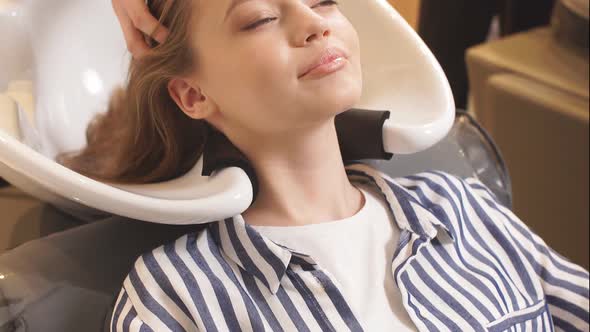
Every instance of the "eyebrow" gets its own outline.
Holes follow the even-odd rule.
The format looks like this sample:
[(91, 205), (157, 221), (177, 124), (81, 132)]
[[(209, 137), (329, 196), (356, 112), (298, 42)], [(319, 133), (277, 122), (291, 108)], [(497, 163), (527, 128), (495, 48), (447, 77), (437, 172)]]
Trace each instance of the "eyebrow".
[(226, 21), (229, 16), (229, 15), (233, 9), (242, 3), (249, 1), (252, 1), (250, 0), (232, 0), (227, 10), (224, 18), (224, 22)]

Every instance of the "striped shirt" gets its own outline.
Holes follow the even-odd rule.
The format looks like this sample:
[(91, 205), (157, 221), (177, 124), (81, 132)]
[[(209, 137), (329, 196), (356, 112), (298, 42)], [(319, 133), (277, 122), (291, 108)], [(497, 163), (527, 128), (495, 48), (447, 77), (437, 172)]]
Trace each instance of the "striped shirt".
[[(501, 205), (491, 191), (476, 178), (463, 179), (447, 173), (433, 170), (394, 179), (367, 165), (358, 162), (345, 166), (349, 180), (374, 185), (387, 203), (401, 232), (399, 241), (391, 262), (391, 271), (401, 293), (404, 307), (419, 331), (589, 331), (589, 273), (555, 252), (507, 208)], [(311, 256), (265, 238), (239, 216), (211, 223), (201, 232), (186, 235), (139, 257), (125, 280), (116, 302), (111, 321), (111, 331), (363, 331), (364, 324), (333, 281)]]

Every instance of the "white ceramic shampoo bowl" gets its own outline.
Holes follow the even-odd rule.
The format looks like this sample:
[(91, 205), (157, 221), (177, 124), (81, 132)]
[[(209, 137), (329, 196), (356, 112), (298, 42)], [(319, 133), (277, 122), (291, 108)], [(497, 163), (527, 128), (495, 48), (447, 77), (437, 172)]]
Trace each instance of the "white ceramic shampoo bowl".
[[(67, 169), (54, 161), (55, 155), (61, 152), (77, 150), (85, 146), (85, 127), (96, 113), (105, 111), (109, 95), (114, 87), (124, 83), (129, 59), (123, 37), (109, 1), (45, 0), (0, 0), (0, 92), (5, 91), (0, 101), (0, 176), (29, 193), (84, 219), (91, 219), (106, 212), (157, 223), (180, 224), (203, 223), (236, 215), (244, 211), (252, 202), (252, 186), (246, 173), (240, 168), (230, 167), (202, 177), (202, 157), (189, 173), (177, 179), (155, 184), (124, 186), (98, 182)], [(444, 138), (452, 126), (455, 112), (454, 103), (448, 82), (435, 58), (415, 32), (385, 0), (341, 0), (340, 8), (356, 27), (360, 36), (364, 86), (362, 101), (355, 107), (379, 110), (389, 110), (391, 114), (383, 129), (385, 151), (396, 154), (409, 154), (424, 150)]]

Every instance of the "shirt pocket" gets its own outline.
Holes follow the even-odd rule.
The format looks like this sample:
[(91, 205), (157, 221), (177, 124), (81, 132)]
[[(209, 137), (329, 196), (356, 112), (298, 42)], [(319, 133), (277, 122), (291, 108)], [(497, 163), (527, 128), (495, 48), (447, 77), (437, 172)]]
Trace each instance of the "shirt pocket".
[(511, 312), (497, 319), (492, 321), (485, 325), (486, 331), (495, 332), (510, 331), (514, 330), (517, 331), (530, 332), (553, 331), (553, 324), (548, 306), (544, 297), (543, 299), (530, 306)]

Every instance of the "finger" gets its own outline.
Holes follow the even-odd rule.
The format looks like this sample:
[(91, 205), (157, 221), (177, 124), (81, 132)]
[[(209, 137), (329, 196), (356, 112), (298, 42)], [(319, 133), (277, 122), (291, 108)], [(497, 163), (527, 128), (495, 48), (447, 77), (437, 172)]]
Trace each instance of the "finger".
[(142, 34), (141, 31), (137, 30), (130, 19), (125, 15), (121, 15), (120, 20), (120, 24), (123, 31), (127, 46), (129, 51), (135, 58), (139, 58), (143, 56), (149, 52), (149, 47), (146, 43)]
[(118, 18), (120, 15), (120, 4), (118, 0), (112, 0), (111, 3), (112, 7), (114, 11)]
[(158, 41), (160, 44), (164, 42), (165, 42), (168, 37), (169, 33), (169, 30), (164, 27), (161, 23), (155, 32), (151, 37)]
[(155, 39), (160, 43), (164, 42), (167, 35), (167, 29), (158, 22), (158, 20), (153, 17), (149, 10), (144, 1), (140, 0), (133, 2), (129, 4), (128, 11), (128, 15), (135, 27), (147, 35), (153, 34), (157, 27), (156, 34), (151, 37)]

